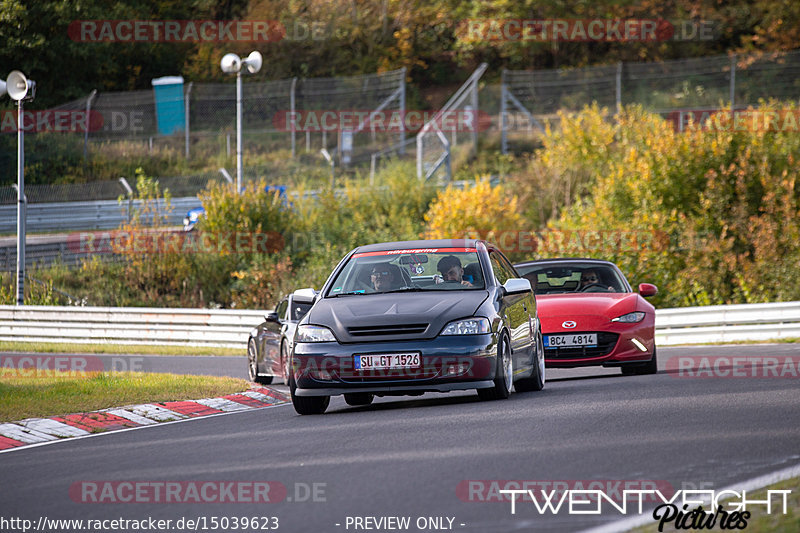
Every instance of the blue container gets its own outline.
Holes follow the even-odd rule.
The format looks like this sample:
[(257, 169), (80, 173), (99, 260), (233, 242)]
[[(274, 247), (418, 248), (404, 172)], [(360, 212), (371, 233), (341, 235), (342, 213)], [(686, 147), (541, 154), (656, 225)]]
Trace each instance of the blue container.
[(151, 80), (154, 91), (156, 108), (156, 115), (159, 135), (170, 135), (184, 130), (185, 126), (185, 109), (184, 104), (183, 77), (179, 76), (168, 76)]

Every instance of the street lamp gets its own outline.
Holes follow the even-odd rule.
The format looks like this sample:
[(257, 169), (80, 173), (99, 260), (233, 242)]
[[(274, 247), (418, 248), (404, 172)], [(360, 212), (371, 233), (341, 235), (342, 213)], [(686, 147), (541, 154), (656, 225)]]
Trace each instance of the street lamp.
[(17, 221), (17, 286), (16, 297), (17, 305), (24, 305), (24, 297), (25, 255), (26, 231), (26, 221), (24, 183), (24, 135), (23, 112), (23, 100), (34, 100), (36, 83), (27, 79), (22, 72), (14, 70), (9, 75), (5, 83), (0, 84), (0, 95), (7, 92), (9, 97), (18, 102), (18, 117), (17, 121), (18, 143), (18, 162), (17, 175), (18, 179), (17, 188), (18, 198)]
[(242, 59), (237, 55), (233, 53), (229, 53), (224, 56), (221, 61), (221, 67), (223, 72), (228, 73), (234, 73), (237, 75), (236, 86), (236, 92), (237, 150), (237, 191), (241, 194), (243, 165), (242, 160), (242, 84), (241, 79), (242, 67), (246, 67), (249, 74), (254, 74), (258, 72), (262, 65), (262, 55), (257, 51), (253, 51), (247, 58)]

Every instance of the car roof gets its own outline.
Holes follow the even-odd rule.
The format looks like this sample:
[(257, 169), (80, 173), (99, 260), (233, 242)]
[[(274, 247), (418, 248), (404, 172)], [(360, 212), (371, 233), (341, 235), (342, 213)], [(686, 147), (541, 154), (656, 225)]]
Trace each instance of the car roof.
[[(361, 246), (355, 249), (354, 253), (386, 251), (405, 249), (446, 248), (477, 248), (477, 244), (484, 241), (476, 239), (440, 239), (436, 240), (424, 240), (402, 241), (379, 243)], [(488, 243), (486, 247), (492, 247)]]
[(578, 262), (602, 265), (616, 266), (612, 261), (589, 258), (553, 258), (551, 259), (547, 259), (533, 260), (515, 263), (514, 266), (517, 267), (530, 266), (548, 264), (570, 263), (574, 263)]

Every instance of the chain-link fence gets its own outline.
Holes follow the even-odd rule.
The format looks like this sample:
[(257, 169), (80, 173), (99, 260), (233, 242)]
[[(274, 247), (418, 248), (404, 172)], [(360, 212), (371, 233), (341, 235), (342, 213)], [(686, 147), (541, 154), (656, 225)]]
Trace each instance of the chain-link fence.
[(452, 168), (477, 151), (478, 135), (482, 123), (478, 99), (478, 82), (488, 67), (487, 63), (482, 63), (439, 111), (425, 124), (416, 137), (417, 176), (421, 179), (430, 179), (436, 176), (442, 181), (452, 180)]
[[(348, 77), (297, 79), (242, 83), (242, 131), (249, 146), (263, 152), (289, 150), (294, 158), (300, 149), (316, 152), (324, 148), (336, 155), (338, 165), (368, 161), (371, 154), (404, 139), (404, 130), (389, 126), (391, 117), (405, 116), (405, 68), (382, 73)], [(153, 90), (91, 94), (53, 109), (86, 117), (75, 119), (81, 127), (70, 129), (84, 137), (84, 157), (94, 143), (125, 141), (141, 144), (149, 150), (166, 145), (184, 149), (187, 159), (196, 151), (224, 150), (228, 157), (235, 150), (236, 112), (236, 83), (189, 83), (184, 86), (181, 82), (176, 83), (177, 90), (160, 96)], [(171, 109), (169, 128), (159, 106)]]
[(684, 114), (715, 110), (729, 106), (736, 109), (758, 104), (759, 99), (797, 100), (800, 95), (800, 50), (777, 54), (717, 56), (650, 63), (620, 63), (616, 65), (571, 69), (528, 71), (503, 70), (501, 94), (501, 128), (503, 153), (529, 145), (532, 136), (542, 129), (544, 120), (556, 120), (558, 111), (576, 111), (591, 103), (617, 110), (624, 104), (639, 103), (647, 110), (676, 118), (675, 123), (681, 128)]

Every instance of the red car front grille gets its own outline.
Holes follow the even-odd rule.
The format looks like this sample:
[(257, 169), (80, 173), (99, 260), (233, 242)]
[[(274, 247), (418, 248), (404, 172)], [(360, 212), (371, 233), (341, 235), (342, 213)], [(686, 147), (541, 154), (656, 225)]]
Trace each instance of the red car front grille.
[(545, 348), (545, 358), (550, 360), (592, 358), (604, 356), (609, 354), (615, 347), (618, 341), (619, 334), (607, 332), (598, 332), (598, 342), (597, 346), (591, 347), (584, 346), (574, 347), (567, 347)]

